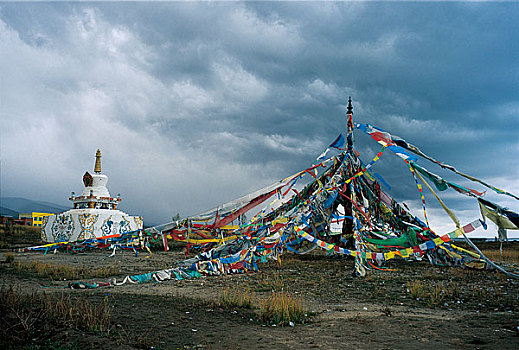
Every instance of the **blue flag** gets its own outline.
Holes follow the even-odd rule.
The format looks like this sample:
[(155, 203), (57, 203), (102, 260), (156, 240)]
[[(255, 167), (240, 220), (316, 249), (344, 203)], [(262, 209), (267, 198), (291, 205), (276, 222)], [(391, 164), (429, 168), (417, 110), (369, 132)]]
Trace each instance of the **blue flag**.
[(345, 140), (342, 134), (342, 132), (329, 147), (337, 148), (338, 149), (343, 148), (345, 144)]

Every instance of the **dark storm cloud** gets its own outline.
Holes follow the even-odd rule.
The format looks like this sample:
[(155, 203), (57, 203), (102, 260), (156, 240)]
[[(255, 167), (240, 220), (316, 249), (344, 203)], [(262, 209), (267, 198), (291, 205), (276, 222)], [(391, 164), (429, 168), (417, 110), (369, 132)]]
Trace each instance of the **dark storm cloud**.
[[(65, 3), (3, 4), (0, 13), (2, 56), (2, 195), (16, 195), (61, 202), (69, 191), (80, 189), (79, 175), (88, 167), (97, 146), (104, 150), (104, 170), (110, 177), (109, 190), (123, 193), (128, 212), (140, 213), (153, 222), (163, 222), (176, 213), (191, 214), (255, 190), (307, 166), (345, 128), (344, 112), (348, 95), (353, 96), (357, 121), (373, 123), (420, 146), (424, 152), (510, 191), (518, 192), (518, 162), (513, 155), (518, 151), (519, 115), (519, 48), (515, 36), (518, 31), (518, 3), (311, 3), (257, 2), (235, 3)], [(414, 183), (404, 164), (388, 151), (375, 169), (393, 185), (392, 194), (421, 210)], [(366, 162), (381, 148), (366, 135), (356, 134), (356, 143)], [(476, 213), (473, 205), (449, 193), (446, 200), (471, 220)], [(45, 187), (34, 185), (35, 171), (48, 179)], [(429, 164), (423, 164), (442, 175), (451, 176)], [(434, 212), (434, 198), (427, 198)], [(35, 160), (21, 166), (28, 157)]]

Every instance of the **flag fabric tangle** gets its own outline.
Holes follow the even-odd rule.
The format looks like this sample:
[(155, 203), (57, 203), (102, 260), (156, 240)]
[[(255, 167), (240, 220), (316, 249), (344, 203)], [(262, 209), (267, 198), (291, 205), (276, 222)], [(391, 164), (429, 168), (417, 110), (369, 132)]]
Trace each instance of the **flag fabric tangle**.
[[(364, 165), (357, 151), (348, 146), (342, 133), (331, 143), (315, 164), (260, 190), (202, 213), (145, 230), (83, 243), (89, 246), (108, 247), (112, 249), (127, 248), (137, 252), (140, 248), (148, 248), (151, 243), (164, 244), (166, 250), (169, 242), (175, 241), (185, 244), (187, 253), (196, 253), (192, 257), (179, 262), (171, 268), (139, 275), (129, 276), (119, 281), (112, 279), (107, 282), (91, 283), (73, 282), (71, 288), (84, 288), (175, 279), (195, 278), (199, 276), (251, 272), (258, 270), (258, 264), (270, 259), (280, 261), (282, 254), (287, 251), (298, 254), (307, 253), (318, 247), (331, 253), (355, 257), (355, 273), (363, 277), (371, 268), (385, 269), (384, 264), (395, 258), (412, 260), (426, 256), (432, 264), (488, 269), (494, 268), (483, 255), (460, 248), (453, 244), (453, 239), (463, 237), (480, 227), (486, 227), (485, 221), (478, 219), (462, 226), (456, 216), (445, 204), (433, 188), (441, 192), (452, 189), (478, 201), (483, 218), (491, 220), (501, 229), (519, 229), (519, 215), (482, 198), (485, 193), (444, 179), (417, 162), (423, 158), (497, 192), (518, 199), (516, 195), (496, 188), (434, 159), (426, 155), (417, 147), (400, 138), (369, 124), (355, 124), (355, 128), (361, 130), (383, 147), (371, 161)], [(405, 205), (399, 203), (380, 187), (381, 177), (371, 172), (373, 165), (381, 159), (387, 147), (407, 164), (414, 177), (424, 210), (425, 222), (411, 213)], [(422, 192), (422, 184), (431, 191), (442, 207), (455, 224), (456, 230), (438, 235), (428, 224), (425, 199)], [(47, 252), (65, 246), (79, 249), (82, 242), (61, 242), (57, 244), (26, 248), (29, 250), (43, 250)], [(331, 148), (340, 152), (336, 156), (326, 157)], [(347, 135), (352, 141), (351, 129)], [(302, 184), (301, 179), (305, 179), (307, 184)]]

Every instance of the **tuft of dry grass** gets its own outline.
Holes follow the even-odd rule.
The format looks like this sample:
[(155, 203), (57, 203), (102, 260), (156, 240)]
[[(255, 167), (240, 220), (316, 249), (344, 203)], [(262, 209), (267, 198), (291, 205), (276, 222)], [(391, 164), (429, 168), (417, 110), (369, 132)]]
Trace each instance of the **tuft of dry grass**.
[(15, 258), (15, 257), (14, 253), (10, 252), (4, 255), (5, 259), (5, 262), (9, 264), (12, 264), (14, 262)]
[(25, 294), (13, 286), (1, 286), (0, 291), (0, 311), (2, 316), (0, 320), (0, 338), (8, 348), (13, 344), (20, 346), (36, 340), (38, 334), (45, 334), (57, 326), (73, 327), (79, 329), (90, 331), (109, 332), (112, 328), (110, 320), (110, 306), (106, 298), (98, 304), (94, 304), (83, 298), (79, 298), (73, 301), (70, 296), (56, 296), (44, 293), (33, 292), (32, 294)]
[(502, 256), (499, 249), (486, 249), (482, 250), (482, 253), (488, 258), (495, 261), (501, 261), (511, 263), (519, 263), (519, 250), (513, 249), (506, 249), (506, 248), (502, 250)]
[(228, 287), (222, 291), (220, 299), (220, 304), (225, 307), (241, 307), (250, 309), (254, 308), (255, 298), (255, 294), (250, 289), (246, 288), (234, 288)]
[(283, 278), (279, 273), (277, 273), (270, 275), (266, 275), (264, 279), (259, 283), (259, 291), (273, 291), (277, 292), (282, 291), (285, 289), (285, 282)]
[(272, 289), (267, 297), (262, 299), (256, 300), (255, 293), (248, 288), (228, 287), (222, 290), (220, 298), (220, 306), (225, 307), (238, 307), (254, 309), (257, 316), (260, 321), (281, 326), (289, 325), (294, 325), (297, 323), (304, 323), (309, 318), (309, 311), (303, 303), (301, 296), (294, 296), (287, 291), (283, 291), (280, 282), (279, 276), (267, 283), (273, 283), (271, 286), (277, 287), (282, 290), (277, 291)]
[(506, 307), (514, 309), (517, 309), (517, 305), (519, 305), (519, 298), (517, 295), (513, 295), (506, 292), (497, 284), (486, 284), (484, 285), (475, 285), (467, 286), (464, 291), (469, 298), (473, 301), (478, 302), (479, 304), (491, 307)]
[(289, 293), (284, 291), (272, 292), (270, 296), (260, 302), (259, 309), (259, 317), (262, 321), (272, 323), (279, 325), (287, 325), (291, 322), (296, 323), (304, 323), (308, 316), (308, 310), (303, 304), (301, 296), (294, 296)]
[(71, 298), (63, 295), (58, 298), (45, 294), (40, 298), (36, 298), (36, 300), (40, 299), (41, 306), (45, 312), (46, 317), (57, 321), (64, 324), (75, 326), (80, 329), (105, 332), (110, 330), (110, 308), (106, 298), (99, 304), (94, 304), (86, 299), (78, 299), (73, 302)]
[(9, 248), (15, 246), (24, 246), (41, 243), (41, 228), (37, 227), (14, 225), (0, 224), (0, 248)]
[(450, 302), (460, 297), (460, 288), (455, 282), (447, 283), (434, 281), (414, 280), (406, 284), (410, 294), (414, 298), (418, 298), (425, 301), (430, 306), (436, 306), (448, 301)]
[(97, 277), (103, 277), (112, 276), (120, 273), (120, 267), (117, 265), (94, 268), (90, 268), (83, 265), (75, 266), (71, 266), (52, 263), (44, 263), (37, 261), (30, 262), (12, 262), (11, 266), (13, 267), (15, 272), (20, 273), (32, 273), (36, 274), (40, 277), (46, 277), (52, 280), (73, 280)]

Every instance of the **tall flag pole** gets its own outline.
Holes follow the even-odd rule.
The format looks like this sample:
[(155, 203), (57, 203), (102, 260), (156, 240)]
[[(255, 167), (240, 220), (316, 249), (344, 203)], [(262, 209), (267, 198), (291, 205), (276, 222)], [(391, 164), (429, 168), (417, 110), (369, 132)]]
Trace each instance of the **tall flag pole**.
[[(351, 177), (352, 173), (351, 164), (349, 167), (348, 165), (351, 161), (351, 156), (353, 151), (353, 110), (351, 96), (348, 100), (347, 111), (347, 153), (350, 157), (345, 155), (346, 166), (344, 170), (347, 178)], [(354, 233), (354, 223), (353, 219), (349, 219), (353, 216), (353, 204), (348, 200), (343, 200), (342, 204), (344, 208), (346, 218), (343, 222), (342, 231), (342, 236), (350, 237), (346, 246), (349, 248), (354, 248), (354, 241), (353, 237)], [(344, 190), (347, 197), (351, 199), (352, 192), (351, 188), (352, 184), (344, 184)]]
[[(354, 220), (345, 220), (343, 224), (343, 232), (348, 231), (353, 234), (355, 250), (356, 250), (355, 263), (355, 275), (363, 277), (367, 274), (361, 257), (362, 251), (362, 246), (359, 232), (355, 228)], [(353, 130), (354, 126), (353, 121), (353, 111), (351, 95), (348, 100), (347, 111), (347, 152), (350, 157), (349, 160), (353, 160), (355, 158), (353, 152)], [(346, 193), (349, 198), (354, 198), (353, 182), (347, 185), (347, 189)], [(348, 205), (345, 209), (346, 215), (350, 214), (354, 218), (352, 203), (348, 203)], [(351, 168), (349, 169), (352, 174), (357, 170), (353, 168), (355, 161), (350, 163)]]
[(347, 111), (347, 151), (348, 153), (352, 153), (353, 149), (353, 131), (354, 127), (353, 120), (353, 110), (351, 96), (350, 96), (348, 100)]

